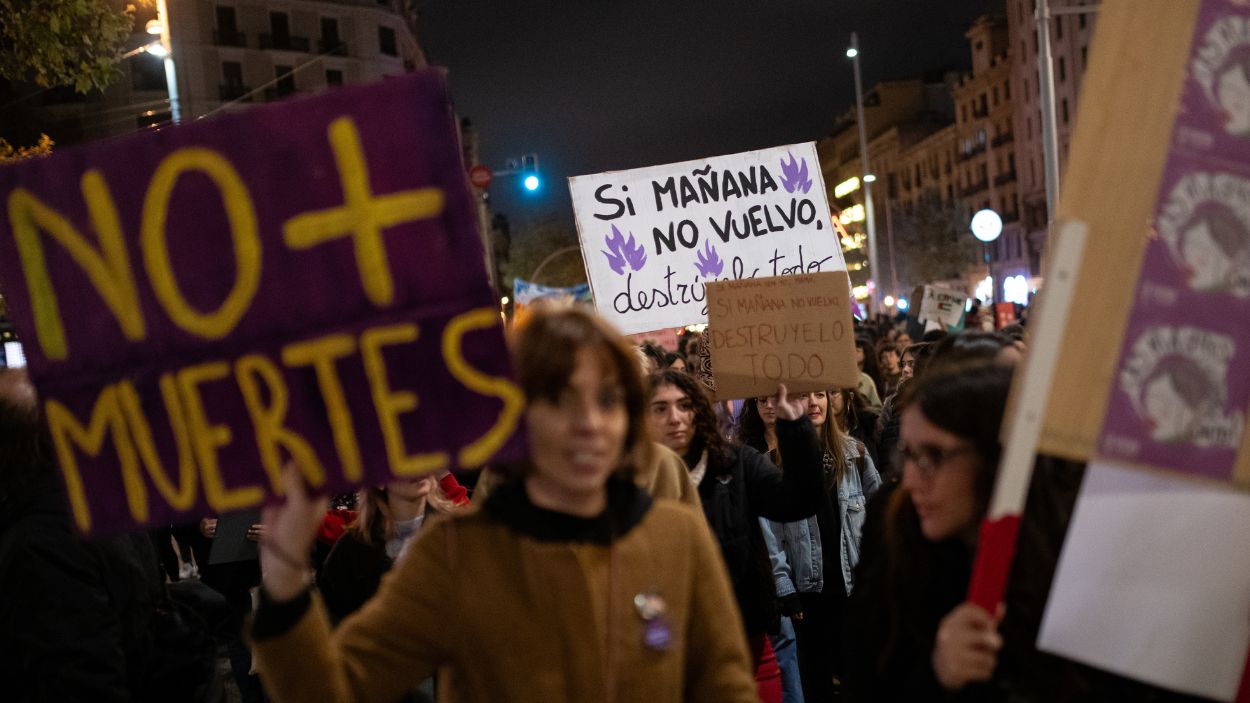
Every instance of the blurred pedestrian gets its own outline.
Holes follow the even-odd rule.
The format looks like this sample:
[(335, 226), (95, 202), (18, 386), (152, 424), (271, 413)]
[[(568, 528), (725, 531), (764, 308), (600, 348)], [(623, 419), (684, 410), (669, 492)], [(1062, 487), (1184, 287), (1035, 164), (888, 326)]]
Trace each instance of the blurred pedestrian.
[(519, 332), (514, 351), (520, 385), (527, 397), (528, 458), (505, 470), (510, 480), (496, 487), (482, 509), (427, 525), (372, 599), (331, 633), (323, 607), (305, 584), (305, 561), (325, 505), (308, 499), (295, 472), (288, 472), (287, 503), (266, 509), (267, 538), (261, 551), (265, 585), (252, 633), (266, 687), (277, 701), (393, 700), (439, 668), (446, 699), (472, 701), (754, 701), (755, 693), (739, 615), (725, 609), (732, 591), (708, 528), (689, 508), (670, 501), (652, 501), (634, 482), (639, 453), (646, 449), (645, 394), (633, 354), (605, 324), (581, 310), (537, 313)]

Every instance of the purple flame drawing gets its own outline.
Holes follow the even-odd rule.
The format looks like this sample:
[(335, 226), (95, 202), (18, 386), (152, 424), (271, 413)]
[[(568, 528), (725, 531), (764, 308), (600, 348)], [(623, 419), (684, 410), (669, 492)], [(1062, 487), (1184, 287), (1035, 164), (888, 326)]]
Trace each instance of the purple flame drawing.
[(646, 256), (644, 248), (636, 243), (635, 239), (631, 232), (627, 240), (614, 224), (610, 233), (604, 240), (610, 251), (601, 251), (607, 258), (610, 266), (614, 272), (620, 275), (624, 275), (626, 263), (634, 271), (639, 271), (646, 263)]
[(808, 177), (808, 169), (805, 158), (797, 161), (792, 153), (787, 152), (790, 160), (788, 165), (784, 159), (780, 162), (782, 173), (781, 183), (784, 189), (791, 194), (800, 189), (805, 195), (810, 189), (813, 181)]
[(724, 267), (724, 262), (719, 258), (715, 249), (712, 245), (710, 240), (705, 240), (705, 246), (703, 251), (696, 252), (697, 262), (695, 265), (696, 270), (706, 279), (710, 279), (720, 275), (723, 271)]

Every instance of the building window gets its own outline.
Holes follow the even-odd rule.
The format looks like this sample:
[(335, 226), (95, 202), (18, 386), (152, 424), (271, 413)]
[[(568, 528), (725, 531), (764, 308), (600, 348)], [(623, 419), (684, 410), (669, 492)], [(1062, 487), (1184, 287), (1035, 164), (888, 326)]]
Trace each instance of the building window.
[(345, 48), (339, 34), (338, 20), (336, 18), (322, 17), (320, 20), (320, 26), (319, 53), (332, 53), (338, 55), (346, 55)]
[(968, 122), (968, 114), (967, 105), (961, 105), (961, 122)]
[(128, 63), (131, 74), (132, 84), (132, 89), (143, 91), (162, 91), (167, 89), (165, 69), (163, 60), (147, 54), (141, 54), (132, 58)]
[(398, 54), (395, 30), (389, 27), (379, 26), (378, 30), (379, 44), (379, 49), (382, 54), (393, 56), (397, 56)]
[(980, 146), (984, 146), (986, 142), (986, 133), (984, 129), (980, 129), (977, 133), (977, 144)]
[(271, 34), (275, 47), (283, 47), (289, 44), (290, 35), (289, 16), (284, 12), (270, 12), (270, 24)]
[(1087, 24), (1087, 20), (1086, 15), (1082, 13), (1083, 14), (1078, 14), (1078, 25), (1080, 29), (1086, 28)]
[(1066, 81), (1066, 61), (1065, 57), (1059, 57), (1058, 64), (1058, 77), (1060, 82)]
[(277, 97), (284, 97), (292, 94), (296, 91), (294, 76), (292, 72), (292, 67), (277, 65), (275, 68), (275, 78), (277, 79), (274, 88)]
[(999, 99), (1000, 95), (998, 86), (994, 86), (992, 90), (992, 103), (994, 107), (997, 107), (999, 103)]
[(238, 31), (235, 7), (219, 5), (216, 8), (216, 28), (214, 32), (214, 43), (221, 46), (245, 46), (245, 36)]
[(1061, 102), (1061, 112), (1062, 120), (1065, 125), (1069, 123), (1069, 112), (1068, 101), (1065, 97)]
[(1063, 39), (1063, 16), (1055, 17), (1056, 39)]
[(1010, 78), (1003, 83), (1004, 99), (1006, 101), (1010, 101), (1011, 99), (1010, 82)]
[(327, 69), (325, 72), (326, 85), (331, 86), (339, 86), (343, 85), (343, 73), (341, 70), (333, 69)]
[(1081, 57), (1081, 64), (1082, 68), (1087, 67), (1088, 63), (1087, 54), (1088, 47), (1083, 46), (1080, 53)]
[(235, 100), (241, 97), (248, 91), (244, 84), (243, 75), (243, 67), (240, 62), (232, 61), (224, 61), (222, 65), (222, 82), (220, 96), (223, 101)]

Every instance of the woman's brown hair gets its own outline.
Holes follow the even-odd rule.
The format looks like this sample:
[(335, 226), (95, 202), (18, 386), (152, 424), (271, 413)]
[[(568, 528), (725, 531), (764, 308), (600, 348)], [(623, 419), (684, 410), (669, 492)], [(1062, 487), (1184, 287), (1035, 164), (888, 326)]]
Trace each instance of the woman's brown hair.
[[(605, 378), (615, 378), (623, 392), (628, 425), (618, 474), (632, 481), (650, 450), (645, 421), (647, 398), (636, 354), (608, 324), (593, 314), (578, 308), (536, 310), (524, 323), (513, 330), (512, 347), (515, 370), (519, 384), (529, 403), (540, 399), (557, 404), (575, 369), (578, 353), (584, 349), (592, 350), (600, 362)], [(530, 470), (529, 461), (497, 467), (503, 474), (514, 478), (522, 476)]]

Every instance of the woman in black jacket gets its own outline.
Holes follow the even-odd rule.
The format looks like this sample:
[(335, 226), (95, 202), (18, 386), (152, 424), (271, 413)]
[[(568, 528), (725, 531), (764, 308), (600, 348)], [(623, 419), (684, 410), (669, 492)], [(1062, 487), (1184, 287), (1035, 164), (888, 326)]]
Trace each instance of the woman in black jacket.
[[(712, 403), (697, 380), (681, 371), (665, 370), (652, 376), (648, 416), (652, 438), (682, 455), (698, 488), (704, 512), (722, 550), (757, 665), (772, 657), (766, 634), (778, 631), (779, 623), (774, 582), (759, 522), (760, 517), (783, 522), (800, 520), (816, 514), (823, 492), (822, 453), (804, 403), (787, 397), (784, 385), (779, 388), (776, 429), (782, 461), (796, 469), (783, 473), (764, 455), (749, 447), (728, 441), (719, 431)], [(769, 694), (761, 690), (762, 699), (769, 700)], [(780, 684), (776, 683), (776, 696), (780, 697)], [(757, 679), (768, 675), (760, 672)]]

